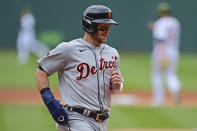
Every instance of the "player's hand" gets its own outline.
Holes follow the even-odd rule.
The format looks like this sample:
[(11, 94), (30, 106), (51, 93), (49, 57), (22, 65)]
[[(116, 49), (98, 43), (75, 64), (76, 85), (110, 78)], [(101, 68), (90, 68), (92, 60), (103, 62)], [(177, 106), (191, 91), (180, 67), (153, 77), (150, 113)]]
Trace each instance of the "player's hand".
[(147, 28), (151, 30), (152, 31), (154, 27), (154, 23), (155, 22), (151, 21), (147, 23)]
[(60, 103), (60, 105), (63, 107), (67, 107), (69, 105), (67, 104), (63, 104), (62, 100)]
[(121, 77), (118, 71), (112, 71), (111, 74), (110, 81), (112, 85), (112, 87), (116, 89), (116, 90), (120, 90), (121, 86)]
[(67, 123), (69, 119), (68, 120), (68, 115), (67, 113), (58, 100), (55, 99), (51, 91), (49, 90), (51, 89), (47, 89), (43, 91), (41, 91), (41, 95), (44, 102), (47, 107), (53, 118), (58, 124), (63, 125), (67, 124)]

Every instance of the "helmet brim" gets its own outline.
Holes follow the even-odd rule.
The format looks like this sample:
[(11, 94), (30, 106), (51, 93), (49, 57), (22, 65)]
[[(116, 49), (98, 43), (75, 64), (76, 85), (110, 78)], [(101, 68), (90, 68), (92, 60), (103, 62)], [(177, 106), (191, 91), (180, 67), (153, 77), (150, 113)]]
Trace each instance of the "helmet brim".
[(95, 19), (97, 20), (92, 20), (93, 23), (108, 24), (113, 24), (117, 25), (120, 24), (116, 22), (112, 19)]

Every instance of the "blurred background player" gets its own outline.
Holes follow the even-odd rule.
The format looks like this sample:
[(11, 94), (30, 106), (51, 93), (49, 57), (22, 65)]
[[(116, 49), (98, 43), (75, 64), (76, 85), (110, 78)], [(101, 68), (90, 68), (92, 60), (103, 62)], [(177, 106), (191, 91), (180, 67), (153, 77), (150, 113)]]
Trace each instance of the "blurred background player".
[(19, 20), (19, 31), (17, 41), (17, 47), (18, 57), (20, 64), (25, 64), (27, 61), (31, 52), (35, 54), (36, 56), (40, 57), (47, 53), (49, 50), (47, 46), (43, 44), (39, 41), (36, 38), (35, 27), (35, 23), (36, 25), (35, 19), (32, 13), (29, 9), (24, 9), (21, 14)]
[(180, 28), (180, 24), (178, 20), (170, 15), (171, 13), (170, 5), (166, 3), (159, 3), (157, 9), (158, 7), (158, 18), (153, 24), (153, 22), (148, 24), (149, 28), (152, 30), (153, 36), (153, 41), (152, 62), (152, 77), (153, 99), (153, 106), (161, 106), (164, 102), (165, 95), (165, 91), (163, 87), (163, 77), (175, 103), (178, 103), (180, 100), (180, 91), (181, 85), (179, 80), (176, 74), (177, 67), (179, 56), (179, 46)]

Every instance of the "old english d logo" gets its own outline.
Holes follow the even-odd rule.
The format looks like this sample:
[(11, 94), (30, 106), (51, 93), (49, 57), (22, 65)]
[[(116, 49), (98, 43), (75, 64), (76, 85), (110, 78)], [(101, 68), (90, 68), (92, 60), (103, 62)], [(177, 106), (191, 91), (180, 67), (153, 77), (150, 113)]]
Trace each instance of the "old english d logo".
[(108, 18), (111, 19), (112, 19), (112, 13), (110, 11), (108, 14)]

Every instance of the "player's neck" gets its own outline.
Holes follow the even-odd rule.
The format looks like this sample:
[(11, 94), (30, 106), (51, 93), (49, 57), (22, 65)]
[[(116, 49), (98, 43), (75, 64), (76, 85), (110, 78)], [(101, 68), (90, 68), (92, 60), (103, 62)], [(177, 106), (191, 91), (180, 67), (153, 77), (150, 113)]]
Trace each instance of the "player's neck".
[(102, 44), (100, 43), (93, 38), (90, 34), (86, 33), (85, 34), (83, 38), (84, 40), (93, 45), (98, 46)]

